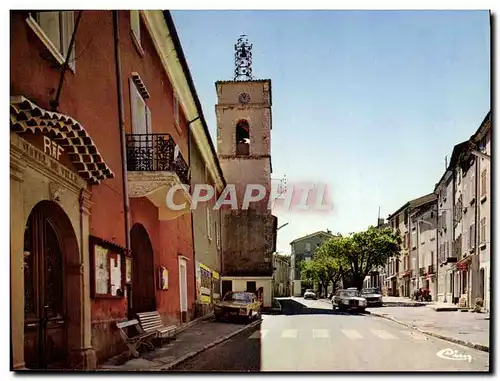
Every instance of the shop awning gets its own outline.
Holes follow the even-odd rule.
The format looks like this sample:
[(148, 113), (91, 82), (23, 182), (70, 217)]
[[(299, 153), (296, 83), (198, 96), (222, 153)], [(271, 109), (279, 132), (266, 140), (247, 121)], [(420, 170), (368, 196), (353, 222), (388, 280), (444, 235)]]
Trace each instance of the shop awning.
[(40, 132), (49, 137), (64, 148), (75, 167), (79, 176), (86, 180), (91, 184), (98, 184), (103, 180), (107, 178), (114, 178), (114, 174), (110, 168), (103, 159), (91, 137), (80, 123), (74, 119), (66, 115), (59, 113), (46, 110), (38, 106), (23, 96), (10, 96), (10, 120), (11, 130), (17, 133), (24, 133), (29, 132), (33, 133)]

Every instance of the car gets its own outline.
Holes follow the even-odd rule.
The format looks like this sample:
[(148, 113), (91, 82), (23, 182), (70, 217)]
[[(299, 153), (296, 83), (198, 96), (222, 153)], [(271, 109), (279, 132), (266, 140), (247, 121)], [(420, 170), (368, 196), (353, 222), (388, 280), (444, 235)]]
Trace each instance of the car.
[(309, 289), (307, 289), (304, 294), (304, 299), (317, 299), (317, 297), (313, 290)]
[(250, 292), (246, 292), (228, 291), (222, 299), (214, 304), (214, 310), (215, 320), (218, 321), (225, 319), (231, 320), (236, 319), (242, 319), (248, 322), (253, 319), (259, 318), (261, 314), (262, 304), (254, 293)]
[(367, 305), (367, 300), (362, 296), (358, 290), (354, 288), (338, 290), (332, 299), (332, 307), (334, 310), (337, 308), (341, 311), (353, 311), (364, 312)]
[(377, 306), (381, 307), (383, 304), (382, 295), (381, 290), (375, 287), (370, 287), (372, 288), (366, 288), (362, 289), (361, 294), (367, 301), (367, 306)]

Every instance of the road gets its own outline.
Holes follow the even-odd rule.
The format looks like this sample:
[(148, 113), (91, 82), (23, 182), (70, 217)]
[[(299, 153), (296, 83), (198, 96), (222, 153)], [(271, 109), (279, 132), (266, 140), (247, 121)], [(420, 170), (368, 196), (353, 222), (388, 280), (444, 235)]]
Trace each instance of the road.
[[(305, 313), (268, 316), (264, 316), (260, 327), (240, 335), (218, 346), (204, 352), (193, 359), (177, 367), (173, 371), (237, 371), (246, 372), (269, 371), (448, 371), (456, 372), (473, 371), (488, 371), (489, 354), (424, 335), (393, 322), (373, 316), (333, 312), (328, 304), (320, 301), (307, 301), (306, 305), (315, 309)], [(456, 350), (456, 354), (464, 355), (465, 360), (455, 360), (439, 357), (438, 353), (447, 349)]]

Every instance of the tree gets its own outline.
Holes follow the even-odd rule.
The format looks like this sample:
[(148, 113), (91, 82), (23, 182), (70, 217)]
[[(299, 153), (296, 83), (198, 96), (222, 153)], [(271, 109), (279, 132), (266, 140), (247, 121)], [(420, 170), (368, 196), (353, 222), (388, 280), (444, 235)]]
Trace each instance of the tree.
[(370, 226), (368, 230), (352, 234), (343, 244), (342, 257), (341, 262), (346, 268), (344, 279), (349, 286), (356, 287), (361, 290), (365, 278), (375, 267), (386, 265), (388, 258), (400, 256), (400, 246), (402, 241), (399, 232), (394, 232), (389, 228), (380, 229)]
[(301, 269), (301, 274), (303, 278), (313, 283), (319, 283), (321, 291), (326, 290), (329, 284), (328, 273), (324, 263), (321, 261), (314, 259), (303, 263)]
[(345, 266), (344, 256), (342, 256), (343, 248), (343, 237), (339, 235), (338, 237), (332, 238), (325, 242), (324, 242), (322, 246), (318, 248), (315, 254), (315, 260), (319, 262), (324, 269), (328, 280), (328, 284), (332, 284), (333, 288), (333, 292), (335, 292), (338, 282), (341, 280)]

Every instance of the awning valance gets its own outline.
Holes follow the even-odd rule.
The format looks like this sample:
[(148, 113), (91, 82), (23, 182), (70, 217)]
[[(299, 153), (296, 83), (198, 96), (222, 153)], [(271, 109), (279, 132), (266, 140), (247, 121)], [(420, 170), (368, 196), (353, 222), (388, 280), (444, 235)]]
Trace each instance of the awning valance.
[(99, 184), (101, 180), (108, 178), (114, 178), (114, 174), (109, 167), (104, 161), (91, 137), (80, 123), (74, 119), (63, 114), (49, 111), (41, 108), (23, 96), (11, 96), (10, 101), (10, 124), (13, 131), (19, 133), (29, 132), (34, 133), (38, 131), (52, 139), (66, 150), (80, 177), (92, 184)]

